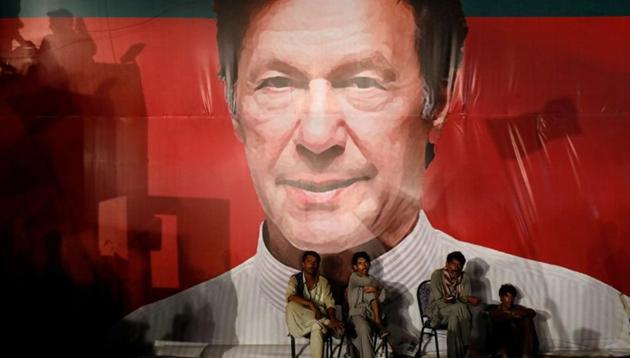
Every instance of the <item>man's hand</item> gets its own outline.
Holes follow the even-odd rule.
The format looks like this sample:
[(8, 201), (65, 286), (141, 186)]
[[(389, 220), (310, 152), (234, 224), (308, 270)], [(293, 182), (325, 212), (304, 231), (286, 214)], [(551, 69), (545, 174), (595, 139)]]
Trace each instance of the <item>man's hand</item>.
[(308, 308), (313, 311), (315, 315), (315, 319), (318, 320), (322, 318), (322, 313), (313, 302), (309, 301), (309, 303)]
[(480, 303), (480, 299), (478, 297), (474, 296), (467, 296), (467, 302), (472, 305), (475, 306), (479, 304)]
[(363, 288), (363, 292), (366, 293), (377, 293), (380, 291), (376, 288), (371, 286), (364, 286)]
[(344, 323), (339, 320), (335, 318), (331, 318), (328, 327), (334, 331), (343, 332), (345, 329), (343, 324)]

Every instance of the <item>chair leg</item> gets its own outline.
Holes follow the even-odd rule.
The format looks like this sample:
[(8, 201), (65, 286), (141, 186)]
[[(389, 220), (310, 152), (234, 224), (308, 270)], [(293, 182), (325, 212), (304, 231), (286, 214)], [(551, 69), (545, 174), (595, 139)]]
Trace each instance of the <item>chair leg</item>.
[(418, 350), (415, 356), (417, 358), (421, 357), (423, 355), (422, 353), (422, 349), (424, 333), (424, 327), (422, 327), (419, 342)]
[(382, 350), (383, 349), (385, 354), (384, 354), (386, 358), (389, 358), (388, 343), (387, 338), (383, 338), (382, 340), (381, 338), (381, 342), (380, 346)]
[[(345, 338), (345, 334), (343, 334), (342, 336), (341, 334), (340, 342), (338, 346), (339, 349), (337, 354), (337, 358), (340, 358), (342, 349), (344, 345)], [(333, 352), (334, 354), (334, 351)]]
[(436, 351), (437, 358), (439, 358), (439, 347), (438, 343), (437, 330), (433, 329), (433, 333), (435, 341)]
[(389, 356), (388, 345), (387, 337), (383, 338), (380, 338), (378, 334), (374, 333), (373, 337), (374, 349), (374, 354), (375, 356), (379, 354), (380, 351), (384, 352), (386, 358), (390, 357)]
[(291, 356), (292, 358), (296, 358), (296, 351), (295, 340), (293, 336), (290, 336), (291, 348)]
[(326, 337), (325, 344), (325, 357), (328, 358), (333, 358), (333, 342), (331, 334)]
[(347, 337), (346, 346), (346, 357), (349, 358), (356, 358), (356, 356), (354, 350), (354, 346), (352, 340), (350, 336)]
[(330, 354), (329, 353), (328, 357), (333, 358), (333, 342), (332, 337), (330, 337), (328, 343), (328, 351)]

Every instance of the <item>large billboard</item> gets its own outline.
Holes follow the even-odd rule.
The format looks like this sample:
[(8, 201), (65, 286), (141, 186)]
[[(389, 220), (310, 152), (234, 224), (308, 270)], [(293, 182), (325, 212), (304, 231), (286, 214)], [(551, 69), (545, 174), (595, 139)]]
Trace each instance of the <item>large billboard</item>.
[[(499, 285), (510, 282), (518, 288), (522, 304), (537, 310), (536, 325), (543, 350), (601, 350), (630, 353), (627, 265), (630, 224), (630, 102), (629, 31), (630, 6), (604, 0), (596, 8), (587, 1), (522, 1), (505, 5), (492, 1), (199, 1), (59, 1), (11, 0), (0, 5), (0, 223), (5, 301), (18, 343), (34, 338), (53, 343), (70, 331), (86, 345), (151, 344), (157, 340), (204, 342), (216, 345), (286, 344), (285, 292), (290, 275), (300, 270), (301, 252), (313, 249), (322, 255), (321, 273), (331, 281), (337, 301), (342, 302), (354, 252), (367, 251), (373, 259), (372, 274), (384, 282), (389, 294), (384, 304), (394, 349), (418, 340), (420, 323), (415, 294), (418, 284), (443, 265), (449, 251), (462, 251), (474, 293), (486, 303), (497, 302)], [(28, 335), (24, 331), (43, 317), (44, 324)]]

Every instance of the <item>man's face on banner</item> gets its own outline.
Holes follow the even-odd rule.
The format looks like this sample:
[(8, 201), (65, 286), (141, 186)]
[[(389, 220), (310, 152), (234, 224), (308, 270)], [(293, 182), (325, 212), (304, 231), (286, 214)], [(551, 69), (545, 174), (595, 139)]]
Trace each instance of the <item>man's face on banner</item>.
[(423, 95), (418, 58), (414, 44), (414, 21), (412, 11), (404, 1), (320, 1), (275, 1), (253, 19), (245, 37), (238, 70), (236, 132), (243, 142), (253, 181), (267, 217), (294, 247), (328, 253), (339, 252), (362, 244), (373, 238), (402, 237), (413, 223), (418, 213), (422, 187), (424, 149), (427, 138), (428, 124), (420, 118)]

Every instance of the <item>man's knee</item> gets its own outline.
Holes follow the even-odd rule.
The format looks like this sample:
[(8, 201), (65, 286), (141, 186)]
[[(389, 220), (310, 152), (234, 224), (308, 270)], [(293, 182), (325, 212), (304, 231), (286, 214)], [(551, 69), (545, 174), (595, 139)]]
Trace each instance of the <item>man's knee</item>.
[(308, 309), (301, 305), (301, 304), (294, 302), (288, 302), (286, 308), (286, 312), (285, 312), (287, 316), (292, 316), (297, 315), (299, 316), (305, 314)]
[(298, 310), (298, 308), (302, 307), (301, 305), (295, 302), (291, 301), (292, 302), (288, 302), (286, 306), (286, 311), (289, 312), (294, 312), (294, 311)]
[(319, 337), (323, 337), (323, 336), (325, 332), (324, 327), (318, 322), (314, 322), (312, 325), (310, 330), (311, 338), (315, 336)]
[(378, 297), (373, 293), (365, 293), (363, 298), (364, 300), (364, 302), (369, 302), (367, 303), (372, 304), (372, 301), (377, 300), (378, 300)]
[(457, 325), (461, 322), (470, 322), (471, 320), (471, 316), (469, 311), (465, 304), (461, 304), (461, 306), (459, 306), (454, 310), (447, 316), (448, 325), (452, 327), (454, 326), (452, 325)]
[(471, 314), (468, 305), (464, 303), (456, 303), (456, 310), (457, 316), (462, 317), (462, 319), (465, 319), (470, 320), (471, 318)]
[(458, 326), (461, 320), (461, 317), (458, 316), (453, 314), (448, 317), (448, 324), (449, 328), (455, 327)]
[(371, 329), (369, 324), (366, 320), (361, 317), (354, 317), (352, 320), (353, 325), (356, 332), (357, 336), (364, 337), (369, 337), (371, 332)]

